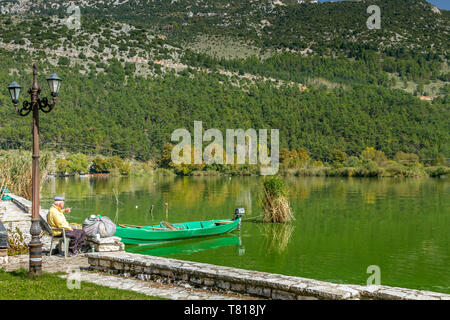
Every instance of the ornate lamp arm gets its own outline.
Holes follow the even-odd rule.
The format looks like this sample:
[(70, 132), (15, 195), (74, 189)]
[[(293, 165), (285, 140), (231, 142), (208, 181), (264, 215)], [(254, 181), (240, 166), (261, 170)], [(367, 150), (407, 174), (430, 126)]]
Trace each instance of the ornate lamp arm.
[(56, 104), (56, 98), (54, 97), (52, 97), (52, 101), (53, 102), (49, 103), (48, 98), (44, 97), (38, 101), (39, 107), (39, 109), (45, 113), (50, 113), (48, 112), (52, 111)]
[[(41, 99), (41, 98), (38, 99), (37, 104), (38, 109), (44, 112), (44, 113), (48, 113), (53, 110), (56, 104), (56, 98), (57, 97), (52, 94), (52, 100), (50, 104), (49, 99), (45, 97)], [(17, 103), (14, 104), (15, 109), (18, 114), (23, 117), (28, 115), (33, 109), (33, 103), (25, 100), (23, 102), (21, 110), (17, 108)], [(31, 94), (31, 88), (28, 93)], [(39, 94), (41, 90), (39, 88), (38, 92)]]

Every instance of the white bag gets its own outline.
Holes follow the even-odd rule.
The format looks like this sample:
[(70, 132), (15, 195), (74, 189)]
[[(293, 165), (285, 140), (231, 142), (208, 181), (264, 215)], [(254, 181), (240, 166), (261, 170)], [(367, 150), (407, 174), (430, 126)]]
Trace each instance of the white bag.
[(84, 220), (83, 225), (83, 229), (86, 233), (86, 235), (95, 236), (98, 234), (103, 238), (114, 236), (116, 229), (116, 225), (107, 217), (91, 215), (90, 217)]

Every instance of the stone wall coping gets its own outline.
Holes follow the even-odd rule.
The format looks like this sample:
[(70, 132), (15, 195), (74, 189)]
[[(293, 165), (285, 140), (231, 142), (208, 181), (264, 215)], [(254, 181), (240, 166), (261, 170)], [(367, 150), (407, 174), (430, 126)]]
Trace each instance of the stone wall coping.
[[(9, 193), (11, 194), (7, 194), (13, 199), (11, 201), (18, 207), (26, 213), (30, 215), (31, 217), (32, 211), (32, 202), (24, 198), (14, 194)], [(41, 223), (41, 228), (42, 228), (49, 233), (51, 233), (51, 231), (48, 226), (47, 221), (47, 215), (49, 211), (48, 209), (42, 209), (40, 208), (39, 212)]]
[(32, 202), (24, 198), (14, 194), (9, 193), (11, 194), (7, 194), (13, 199), (11, 201), (17, 205), (17, 206), (25, 212), (31, 214), (32, 212)]
[[(9, 193), (8, 196), (9, 196), (13, 199), (11, 201), (18, 207), (26, 213), (31, 215), (32, 213), (32, 202), (24, 198), (14, 194)], [(42, 218), (45, 218), (49, 210), (40, 208), (40, 214)]]
[(368, 286), (341, 284), (299, 277), (255, 271), (182, 260), (123, 252), (98, 252), (86, 254), (91, 264), (94, 260), (137, 266), (141, 269), (148, 268), (152, 272), (159, 273), (155, 270), (177, 274), (185, 274), (190, 277), (212, 279), (219, 281), (232, 283), (236, 286), (267, 288), (282, 295), (305, 296), (311, 296), (326, 299), (386, 299), (440, 300), (450, 300), (450, 295), (442, 293), (377, 285)]

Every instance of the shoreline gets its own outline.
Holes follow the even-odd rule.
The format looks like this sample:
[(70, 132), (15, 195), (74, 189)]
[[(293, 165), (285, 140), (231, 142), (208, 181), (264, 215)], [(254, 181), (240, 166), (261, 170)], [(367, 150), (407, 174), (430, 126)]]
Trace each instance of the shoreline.
[[(432, 167), (425, 167), (419, 171), (417, 170), (410, 170), (396, 171), (386, 168), (381, 167), (374, 171), (366, 171), (361, 167), (346, 167), (338, 168), (328, 167), (306, 168), (293, 168), (280, 170), (277, 174), (286, 177), (337, 177), (360, 178), (440, 178), (445, 179), (450, 176), (450, 167), (444, 166), (436, 166)], [(106, 177), (104, 178), (115, 177), (142, 176), (153, 175), (191, 177), (229, 177), (262, 176), (258, 173), (260, 168), (255, 166), (254, 172), (244, 172), (234, 171), (226, 172), (205, 170), (207, 171), (193, 171), (188, 174), (180, 174), (171, 169), (159, 167), (149, 172), (138, 174), (93, 173), (77, 174), (60, 174), (54, 173), (48, 174), (46, 178), (53, 177), (57, 178), (78, 177)]]

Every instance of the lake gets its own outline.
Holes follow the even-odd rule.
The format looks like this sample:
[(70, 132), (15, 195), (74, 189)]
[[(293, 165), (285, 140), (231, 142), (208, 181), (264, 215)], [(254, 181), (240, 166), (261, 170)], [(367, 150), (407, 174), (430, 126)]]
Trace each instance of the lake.
[[(260, 214), (261, 177), (183, 177), (147, 176), (143, 177), (101, 177), (51, 178), (44, 182), (41, 197), (41, 206), (49, 208), (55, 195), (66, 195), (66, 207), (72, 207), (72, 212), (67, 215), (69, 222), (82, 223), (85, 218), (92, 214), (101, 214), (116, 222), (137, 225), (154, 225), (166, 220), (173, 222), (232, 218), (235, 208), (244, 207), (246, 212), (241, 230), (220, 236), (151, 245), (127, 246), (126, 251), (234, 267), (297, 276), (338, 283), (357, 284), (365, 285), (372, 272), (368, 272), (373, 265), (379, 267), (381, 284), (385, 285), (450, 293), (450, 183), (448, 179), (383, 179), (296, 177), (285, 178), (289, 191), (289, 197), (296, 219), (292, 224), (263, 224), (255, 221)], [(168, 203), (168, 219), (166, 219), (165, 203)], [(116, 202), (115, 191), (118, 195)]]

